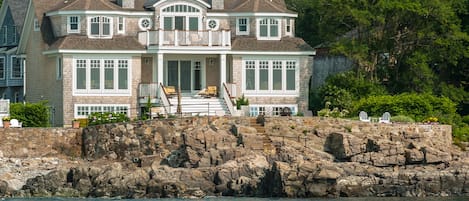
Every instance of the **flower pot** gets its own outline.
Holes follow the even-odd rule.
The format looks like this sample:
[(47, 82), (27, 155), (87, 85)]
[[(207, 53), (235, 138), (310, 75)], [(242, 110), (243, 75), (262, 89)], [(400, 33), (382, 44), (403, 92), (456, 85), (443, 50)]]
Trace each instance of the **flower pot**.
[(5, 128), (9, 128), (10, 126), (10, 121), (5, 121), (4, 119), (3, 124), (4, 129)]
[(72, 124), (72, 128), (79, 128), (80, 126), (80, 121), (73, 121)]

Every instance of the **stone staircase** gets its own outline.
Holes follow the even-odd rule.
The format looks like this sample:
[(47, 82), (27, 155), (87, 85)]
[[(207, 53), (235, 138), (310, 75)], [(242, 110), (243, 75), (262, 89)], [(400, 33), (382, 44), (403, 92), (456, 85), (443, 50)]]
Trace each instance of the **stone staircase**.
[[(217, 98), (198, 98), (183, 96), (181, 99), (181, 110), (182, 114), (193, 116), (208, 116), (206, 115), (213, 116), (219, 116), (230, 115), (229, 111), (223, 99)], [(178, 101), (177, 96), (169, 99), (171, 104), (170, 113), (177, 113), (177, 107)]]
[(263, 145), (264, 153), (272, 155), (276, 153), (276, 149), (274, 145), (273, 146), (273, 142), (270, 138), (266, 133), (265, 130), (265, 126), (259, 123), (257, 123), (257, 119), (255, 118), (251, 118), (250, 121), (250, 126), (256, 129), (258, 134), (261, 135), (263, 135)]

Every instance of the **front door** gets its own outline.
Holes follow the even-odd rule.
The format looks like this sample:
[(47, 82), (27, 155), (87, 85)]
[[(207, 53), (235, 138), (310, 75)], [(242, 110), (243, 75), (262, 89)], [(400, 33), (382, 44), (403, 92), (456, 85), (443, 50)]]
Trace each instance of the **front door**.
[(180, 87), (182, 93), (187, 92), (191, 92), (191, 85), (192, 81), (191, 70), (191, 61), (168, 61), (167, 70), (168, 74), (167, 75), (167, 85), (170, 86), (175, 86), (177, 90)]

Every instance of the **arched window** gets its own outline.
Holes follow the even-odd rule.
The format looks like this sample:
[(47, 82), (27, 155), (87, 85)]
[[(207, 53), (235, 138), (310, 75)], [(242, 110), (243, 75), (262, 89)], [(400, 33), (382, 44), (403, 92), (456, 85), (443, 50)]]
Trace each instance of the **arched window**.
[(161, 8), (161, 15), (162, 15), (160, 23), (161, 28), (165, 30), (182, 30), (197, 31), (201, 29), (202, 25), (202, 14), (201, 9), (194, 5), (184, 4), (174, 4), (169, 6)]
[(169, 6), (163, 9), (162, 12), (180, 13), (197, 13), (201, 11), (199, 9), (189, 5), (176, 4), (178, 5), (175, 5)]

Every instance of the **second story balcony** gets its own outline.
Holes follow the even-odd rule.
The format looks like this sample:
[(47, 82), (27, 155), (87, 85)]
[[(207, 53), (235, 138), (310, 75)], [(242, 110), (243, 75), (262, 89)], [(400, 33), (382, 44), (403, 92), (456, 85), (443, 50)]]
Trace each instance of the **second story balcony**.
[(231, 49), (231, 31), (222, 30), (220, 31), (196, 31), (168, 30), (150, 30), (152, 31), (140, 32), (138, 34), (138, 39), (141, 44), (146, 45), (148, 49), (153, 47), (158, 48), (170, 48), (175, 47), (180, 48), (189, 47), (187, 48), (200, 47), (207, 47), (211, 48), (216, 47), (223, 49)]

